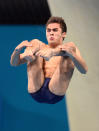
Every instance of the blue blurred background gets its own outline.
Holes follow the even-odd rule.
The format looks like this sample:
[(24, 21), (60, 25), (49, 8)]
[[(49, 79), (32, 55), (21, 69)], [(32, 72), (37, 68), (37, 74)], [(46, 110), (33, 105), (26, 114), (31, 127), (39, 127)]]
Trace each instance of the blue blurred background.
[(14, 48), (24, 40), (26, 40), (30, 41), (35, 38), (40, 40), (46, 43), (47, 45), (45, 30), (45, 26), (39, 25), (32, 26), (28, 25), (14, 25), (10, 26), (6, 25), (1, 25), (0, 28), (0, 56), (0, 61), (1, 59), (0, 66), (0, 94), (0, 131), (14, 131), (23, 130), (25, 131), (30, 130), (37, 131), (41, 130), (46, 131), (61, 131), (59, 130), (65, 131), (69, 131), (68, 119), (65, 99), (64, 99), (60, 102), (56, 104), (42, 104), (38, 103), (32, 99), (29, 95), (27, 91), (27, 71), (26, 64), (21, 65), (16, 67), (12, 67), (10, 64), (10, 58)]

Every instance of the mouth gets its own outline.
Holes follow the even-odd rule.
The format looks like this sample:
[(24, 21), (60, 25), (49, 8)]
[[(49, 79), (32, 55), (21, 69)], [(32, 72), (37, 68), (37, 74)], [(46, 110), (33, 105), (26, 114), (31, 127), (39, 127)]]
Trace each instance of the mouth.
[(50, 40), (54, 40), (54, 37), (50, 37)]

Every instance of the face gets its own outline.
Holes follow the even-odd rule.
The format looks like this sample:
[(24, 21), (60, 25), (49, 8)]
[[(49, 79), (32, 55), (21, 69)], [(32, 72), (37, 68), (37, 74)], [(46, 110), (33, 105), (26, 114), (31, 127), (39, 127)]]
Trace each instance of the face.
[(50, 23), (52, 24), (48, 24), (48, 26), (46, 28), (46, 37), (48, 41), (49, 44), (55, 44), (53, 45), (58, 44), (56, 45), (62, 44), (63, 38), (64, 36), (65, 38), (66, 33), (64, 33), (66, 32), (62, 33), (62, 28), (61, 30), (60, 24), (56, 23)]

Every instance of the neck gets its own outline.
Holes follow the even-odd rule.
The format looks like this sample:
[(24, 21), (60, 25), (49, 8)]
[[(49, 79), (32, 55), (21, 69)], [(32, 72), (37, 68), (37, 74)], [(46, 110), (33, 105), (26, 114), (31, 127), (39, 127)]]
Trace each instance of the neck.
[(62, 41), (61, 43), (49, 43), (49, 45), (51, 48), (55, 48), (60, 45), (62, 45)]

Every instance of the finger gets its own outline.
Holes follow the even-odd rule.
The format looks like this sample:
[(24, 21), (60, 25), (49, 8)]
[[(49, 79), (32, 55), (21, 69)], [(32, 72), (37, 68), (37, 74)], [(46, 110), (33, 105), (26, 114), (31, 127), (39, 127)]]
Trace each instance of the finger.
[(69, 50), (71, 48), (69, 47), (62, 47), (63, 50)]
[(26, 47), (32, 47), (34, 45), (30, 44), (26, 44)]
[(40, 52), (39, 51), (35, 53), (36, 56), (40, 56)]
[(25, 40), (20, 43), (27, 43), (29, 41)]
[(63, 47), (59, 46), (58, 49), (59, 47), (59, 49)]
[(37, 57), (39, 53), (37, 52), (35, 54)]
[(58, 47), (58, 49), (62, 50), (62, 47)]
[(26, 46), (32, 47), (34, 45), (31, 44), (29, 45)]
[(62, 51), (67, 51), (67, 49), (65, 48), (61, 48)]

